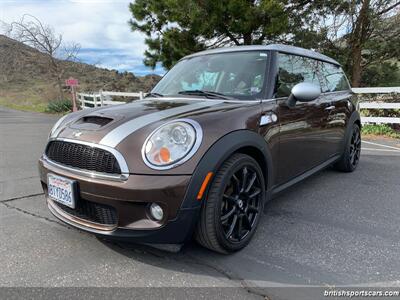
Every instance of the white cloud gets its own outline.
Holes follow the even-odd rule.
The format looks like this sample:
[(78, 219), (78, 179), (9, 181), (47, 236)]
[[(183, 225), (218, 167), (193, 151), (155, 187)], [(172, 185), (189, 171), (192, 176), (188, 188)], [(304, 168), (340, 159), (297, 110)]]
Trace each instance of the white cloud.
[[(63, 34), (64, 42), (76, 42), (80, 44), (83, 50), (88, 49), (107, 49), (108, 53), (113, 53), (117, 57), (124, 56), (128, 61), (119, 62), (111, 56), (101, 57), (104, 53), (103, 51), (92, 52), (92, 55), (97, 55), (98, 57), (93, 56), (88, 62), (101, 61), (106, 65), (111, 68), (134, 71), (133, 66), (140, 67), (143, 72), (142, 59), (146, 47), (144, 43), (144, 35), (138, 32), (131, 32), (128, 22), (131, 17), (128, 6), (131, 1), (129, 0), (59, 0), (48, 1), (40, 0), (24, 0), (20, 1), (0, 0), (0, 20), (9, 23), (20, 19), (25, 14), (30, 14), (35, 16), (43, 22), (52, 26), (56, 32)], [(84, 57), (90, 58), (87, 52)], [(131, 61), (134, 65), (128, 66)]]

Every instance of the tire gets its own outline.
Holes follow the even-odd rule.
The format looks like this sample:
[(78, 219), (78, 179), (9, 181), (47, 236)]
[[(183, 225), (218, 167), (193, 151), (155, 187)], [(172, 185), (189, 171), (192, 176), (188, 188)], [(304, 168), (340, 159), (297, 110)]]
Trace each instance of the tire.
[(351, 132), (347, 139), (344, 152), (342, 156), (338, 162), (334, 166), (334, 168), (340, 171), (345, 172), (353, 172), (356, 168), (359, 162), (361, 150), (361, 134), (359, 125), (353, 123), (353, 127)]
[(207, 198), (203, 201), (199, 219), (195, 233), (195, 238), (199, 244), (211, 250), (221, 253), (226, 254), (240, 250), (246, 246), (250, 241), (255, 232), (262, 214), (265, 200), (265, 183), (263, 173), (258, 163), (250, 156), (243, 154), (237, 153), (228, 158), (217, 172), (214, 177), (209, 190)]

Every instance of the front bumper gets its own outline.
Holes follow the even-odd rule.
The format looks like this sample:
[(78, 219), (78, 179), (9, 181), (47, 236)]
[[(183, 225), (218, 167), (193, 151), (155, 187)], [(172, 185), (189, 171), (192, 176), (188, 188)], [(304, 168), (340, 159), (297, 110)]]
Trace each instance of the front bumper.
[[(39, 171), (42, 184), (47, 200), (47, 204), (51, 212), (60, 220), (82, 230), (109, 238), (114, 238), (147, 243), (168, 243), (177, 244), (185, 242), (192, 234), (199, 212), (199, 206), (181, 208), (191, 179), (190, 175), (174, 176), (167, 176), (129, 175), (127, 179), (123, 181), (90, 178), (56, 167), (42, 157), (39, 161)], [(53, 201), (47, 197), (47, 177), (49, 173), (65, 177), (76, 181), (78, 185), (77, 202), (84, 204), (83, 213), (77, 214), (71, 210)], [(149, 213), (149, 205), (154, 202), (158, 204), (164, 209), (164, 218), (160, 221), (153, 220)], [(112, 212), (116, 217), (104, 223), (99, 222), (99, 218), (93, 219), (83, 214), (86, 209), (92, 216)]]

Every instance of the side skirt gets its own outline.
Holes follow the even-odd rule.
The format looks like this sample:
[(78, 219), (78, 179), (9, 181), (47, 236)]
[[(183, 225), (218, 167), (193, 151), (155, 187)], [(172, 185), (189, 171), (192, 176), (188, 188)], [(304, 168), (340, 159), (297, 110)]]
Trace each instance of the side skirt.
[(328, 167), (338, 160), (339, 158), (340, 160), (340, 155), (336, 155), (319, 165), (307, 171), (296, 177), (285, 183), (275, 187), (272, 190), (272, 197), (274, 197), (281, 192), (294, 185), (305, 179), (318, 172)]

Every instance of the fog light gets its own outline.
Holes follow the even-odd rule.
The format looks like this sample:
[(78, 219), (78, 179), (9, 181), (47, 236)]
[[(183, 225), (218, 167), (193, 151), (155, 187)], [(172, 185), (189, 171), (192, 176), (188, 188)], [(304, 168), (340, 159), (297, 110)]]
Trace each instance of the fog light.
[(155, 220), (160, 221), (163, 219), (163, 211), (161, 207), (157, 204), (156, 203), (152, 203), (150, 207), (150, 211), (151, 215)]

